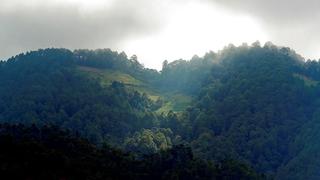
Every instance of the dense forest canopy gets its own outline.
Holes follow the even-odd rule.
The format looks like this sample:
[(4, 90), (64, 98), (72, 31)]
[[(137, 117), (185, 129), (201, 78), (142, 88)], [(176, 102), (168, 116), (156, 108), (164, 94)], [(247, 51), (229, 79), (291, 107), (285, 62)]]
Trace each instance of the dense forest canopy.
[[(75, 147), (90, 146), (86, 152), (77, 151), (71, 153), (93, 153), (89, 160), (93, 164), (98, 163), (106, 144), (119, 149), (115, 156), (120, 156), (117, 160), (105, 159), (101, 166), (93, 172), (94, 166), (79, 163), (80, 169), (88, 166), (86, 177), (93, 173), (92, 179), (106, 177), (115, 178), (120, 171), (128, 171), (127, 177), (141, 178), (139, 173), (146, 173), (145, 177), (160, 177), (153, 173), (162, 172), (161, 177), (170, 179), (183, 178), (183, 173), (187, 172), (199, 178), (237, 179), (246, 178), (258, 179), (262, 178), (289, 179), (319, 179), (320, 175), (319, 143), (320, 63), (313, 60), (305, 60), (289, 48), (275, 46), (271, 42), (261, 46), (258, 42), (249, 46), (245, 44), (238, 47), (230, 45), (218, 52), (209, 52), (202, 57), (195, 56), (189, 61), (180, 59), (172, 62), (164, 61), (162, 70), (158, 71), (146, 68), (138, 61), (137, 56), (128, 57), (124, 52), (120, 53), (107, 49), (89, 50), (45, 49), (18, 55), (0, 63), (0, 123), (9, 123), (2, 126), (1, 133), (9, 131), (10, 138), (4, 136), (1, 142), (10, 149), (21, 147), (34, 148), (41, 152), (51, 151), (50, 143), (63, 140), (57, 133), (58, 139), (44, 139), (37, 137), (35, 143), (21, 141), (21, 136), (30, 130), (39, 132), (42, 127), (66, 130), (77, 136)], [(102, 174), (103, 168), (108, 168), (110, 161), (128, 164), (127, 169), (121, 169), (116, 163), (113, 174)], [(168, 169), (168, 161), (172, 156), (189, 161)], [(68, 176), (61, 169), (57, 169), (54, 177)], [(68, 153), (66, 157), (77, 163), (79, 157)], [(8, 156), (30, 156), (18, 151)], [(65, 154), (66, 147), (63, 143), (59, 153)], [(19, 134), (12, 134), (12, 128), (18, 129)], [(151, 164), (160, 158), (159, 164)], [(147, 166), (146, 172), (140, 171)], [(127, 157), (126, 153), (130, 154), (134, 157)], [(20, 163), (16, 167), (23, 169)], [(75, 167), (72, 172), (80, 170)], [(13, 170), (8, 168), (6, 174)], [(33, 160), (25, 158), (26, 162)], [(43, 158), (48, 161), (46, 154)]]
[(72, 135), (68, 132), (59, 130), (59, 127), (51, 127), (45, 126), (40, 129), (34, 126), (28, 127), (20, 125), (13, 125), (4, 124), (0, 126), (0, 144), (2, 148), (0, 150), (1, 155), (0, 158), (0, 178), (5, 179), (77, 179), (81, 180), (94, 179), (138, 179), (136, 180), (149, 179), (219, 179), (223, 178), (232, 179), (263, 179), (264, 176), (256, 173), (251, 169), (242, 164), (234, 161), (225, 161), (215, 164), (209, 163), (195, 157), (190, 148), (182, 145), (173, 147), (169, 150), (146, 156), (137, 160), (133, 155), (105, 145), (101, 148), (98, 148), (84, 139)]

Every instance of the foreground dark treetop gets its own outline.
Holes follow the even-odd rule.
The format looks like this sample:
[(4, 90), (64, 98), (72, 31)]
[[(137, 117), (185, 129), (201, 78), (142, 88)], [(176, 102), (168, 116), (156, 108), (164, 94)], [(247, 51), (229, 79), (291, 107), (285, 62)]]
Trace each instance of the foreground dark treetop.
[(106, 145), (100, 148), (98, 148), (87, 141), (83, 139), (72, 136), (68, 133), (60, 130), (56, 127), (51, 127), (45, 126), (39, 130), (35, 125), (28, 128), (22, 125), (12, 126), (5, 124), (0, 126), (0, 141), (1, 149), (0, 164), (1, 168), (0, 173), (0, 177), (4, 179), (106, 179), (219, 179), (223, 178), (230, 179), (260, 179), (264, 178), (245, 166), (234, 161), (224, 161), (218, 164), (211, 164), (194, 157), (190, 148), (182, 145), (176, 146), (169, 150), (146, 156), (138, 160), (132, 155), (110, 147)]

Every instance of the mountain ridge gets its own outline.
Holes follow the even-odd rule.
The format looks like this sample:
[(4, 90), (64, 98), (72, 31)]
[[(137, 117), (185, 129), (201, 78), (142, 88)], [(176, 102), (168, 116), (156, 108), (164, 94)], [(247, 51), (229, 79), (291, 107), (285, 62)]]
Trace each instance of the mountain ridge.
[[(44, 125), (51, 124), (74, 131), (79, 131), (82, 136), (97, 144), (101, 144), (106, 141), (114, 146), (136, 153), (154, 153), (171, 148), (179, 144), (189, 144), (198, 158), (219, 162), (229, 158), (245, 163), (271, 178), (280, 179), (315, 179), (319, 177), (317, 159), (317, 146), (312, 148), (312, 144), (317, 144), (320, 94), (320, 65), (318, 61), (305, 60), (289, 48), (277, 46), (267, 43), (263, 46), (255, 42), (252, 46), (243, 45), (238, 47), (231, 45), (218, 53), (210, 52), (202, 57), (194, 56), (190, 61), (180, 60), (169, 63), (165, 60), (161, 72), (143, 67), (135, 56), (129, 58), (123, 53), (114, 52), (109, 49), (87, 50), (46, 49), (19, 55), (0, 63), (0, 122)], [(312, 161), (310, 167), (299, 165), (299, 161)], [(306, 138), (311, 142), (304, 142)]]

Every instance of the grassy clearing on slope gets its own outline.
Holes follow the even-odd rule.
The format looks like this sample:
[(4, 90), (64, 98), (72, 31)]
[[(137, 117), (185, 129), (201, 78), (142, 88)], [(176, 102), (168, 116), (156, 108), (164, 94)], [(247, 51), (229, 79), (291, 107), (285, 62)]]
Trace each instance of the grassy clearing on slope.
[(312, 79), (304, 75), (295, 73), (294, 75), (293, 73), (293, 76), (302, 80), (303, 80), (306, 86), (314, 86), (318, 85), (319, 82)]
[(164, 97), (165, 103), (161, 108), (156, 111), (159, 113), (166, 113), (170, 111), (170, 110), (178, 112), (185, 110), (191, 103), (192, 101), (192, 97), (179, 93), (166, 93)]
[(155, 90), (151, 88), (145, 83), (135, 78), (128, 74), (113, 70), (105, 69), (101, 69), (84, 66), (78, 66), (78, 69), (84, 72), (88, 73), (88, 75), (94, 78), (96, 78), (100, 80), (102, 86), (107, 86), (111, 85), (113, 81), (116, 81), (121, 82), (127, 86), (127, 88), (135, 90), (141, 93), (146, 93), (151, 100), (156, 101), (160, 98), (162, 98), (160, 93)]
[(101, 69), (84, 66), (78, 66), (79, 70), (86, 73), (93, 78), (98, 79), (102, 86), (109, 86), (114, 81), (122, 82), (127, 88), (135, 90), (141, 93), (146, 93), (152, 101), (156, 101), (160, 98), (165, 102), (161, 108), (160, 108), (155, 112), (159, 113), (166, 113), (171, 110), (177, 112), (185, 110), (190, 104), (192, 100), (192, 97), (177, 92), (173, 93), (163, 93), (156, 90), (146, 83), (139, 80), (135, 78), (128, 74), (118, 71), (106, 69)]
[(139, 80), (135, 79), (135, 78), (128, 74), (113, 70), (105, 69), (102, 70), (100, 69), (90, 67), (82, 66), (77, 67), (82, 71), (89, 72), (91, 76), (98, 78), (100, 78), (102, 86), (103, 85), (109, 85), (114, 81), (122, 82), (122, 83), (126, 85), (130, 85), (139, 86), (144, 84)]

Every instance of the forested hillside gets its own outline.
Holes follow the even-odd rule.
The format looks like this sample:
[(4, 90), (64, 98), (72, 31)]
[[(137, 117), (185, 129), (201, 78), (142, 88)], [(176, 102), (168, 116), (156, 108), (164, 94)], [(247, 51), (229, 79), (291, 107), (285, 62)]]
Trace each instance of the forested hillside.
[(45, 126), (40, 129), (34, 126), (28, 127), (20, 125), (12, 126), (5, 124), (0, 126), (0, 144), (2, 148), (0, 150), (1, 155), (0, 158), (0, 179), (76, 179), (80, 180), (93, 179), (138, 179), (136, 180), (149, 179), (219, 179), (223, 178), (232, 179), (262, 179), (264, 176), (257, 174), (252, 170), (243, 165), (233, 161), (225, 161), (215, 164), (208, 163), (202, 160), (195, 158), (190, 148), (182, 145), (176, 146), (169, 150), (146, 156), (137, 160), (132, 154), (125, 153), (120, 150), (112, 148), (106, 145), (100, 148), (98, 148), (84, 139), (74, 136), (67, 132), (59, 130), (57, 127), (49, 127)]
[[(202, 57), (195, 56), (190, 60), (177, 60), (170, 63), (164, 60), (162, 70), (158, 71), (146, 68), (140, 64), (136, 56), (128, 58), (126, 54), (112, 51), (108, 49), (90, 50), (45, 49), (18, 55), (0, 63), (0, 123), (9, 123), (2, 126), (1, 133), (9, 131), (10, 138), (2, 138), (4, 145), (14, 149), (19, 147), (38, 148), (39, 153), (52, 151), (51, 142), (77, 141), (71, 153), (66, 151), (67, 147), (64, 143), (56, 156), (63, 155), (73, 163), (78, 163), (79, 167), (71, 168), (69, 163), (63, 165), (70, 169), (70, 174), (65, 174), (64, 169), (56, 169), (54, 179), (65, 177), (73, 179), (81, 168), (88, 169), (82, 177), (92, 177), (92, 179), (110, 178), (116, 179), (121, 178), (146, 179), (156, 177), (166, 179), (245, 179), (249, 178), (256, 179), (267, 178), (274, 179), (320, 179), (319, 149), (320, 115), (320, 62), (305, 60), (291, 49), (267, 43), (262, 46), (257, 42), (250, 46), (244, 45), (237, 47), (231, 45), (218, 52), (210, 52)], [(35, 138), (28, 135), (26, 140), (22, 138), (27, 130), (39, 132), (42, 126), (48, 128), (53, 127), (58, 129), (71, 131), (75, 139), (54, 134), (52, 139)], [(12, 166), (2, 165), (9, 174), (13, 167), (23, 168), (22, 164), (32, 161), (33, 156), (27, 153), (20, 156), (29, 158)], [(102, 170), (109, 167), (109, 161), (127, 164), (126, 169), (121, 169), (120, 164), (115, 164), (108, 173)], [(79, 159), (86, 152), (91, 153), (88, 164), (81, 164)], [(106, 156), (107, 160), (99, 160), (104, 154), (106, 144), (111, 146)], [(23, 153), (14, 150), (10, 157)], [(44, 177), (40, 174), (36, 176), (32, 172), (30, 177)], [(0, 157), (5, 158), (7, 152), (3, 151)], [(83, 150), (81, 146), (87, 146), (89, 150)], [(34, 164), (33, 172), (40, 164)], [(122, 171), (129, 173), (120, 177)], [(42, 158), (51, 162), (46, 155)], [(36, 141), (30, 145), (30, 138)], [(44, 168), (58, 168), (54, 166)]]
[[(258, 46), (254, 46), (250, 48), (246, 47), (236, 48), (232, 47), (222, 52), (220, 62), (217, 66), (214, 66), (211, 75), (211, 79), (203, 89), (195, 106), (189, 109), (187, 115), (193, 125), (192, 136), (194, 149), (204, 158), (213, 159), (223, 159), (230, 156), (247, 162), (253, 166), (258, 170), (267, 173), (272, 173), (277, 171), (281, 166), (285, 166), (291, 158), (297, 155), (292, 151), (296, 146), (300, 147), (301, 143), (296, 140), (302, 138), (298, 133), (305, 132), (304, 126), (309, 123), (315, 117), (319, 96), (319, 88), (315, 77), (307, 76), (308, 72), (307, 67), (310, 62), (304, 63), (299, 56), (286, 48), (279, 49), (274, 46), (266, 46), (262, 48)], [(280, 177), (290, 176), (291, 173), (287, 173)], [(301, 171), (292, 173), (301, 173), (302, 169)], [(306, 173), (302, 175), (306, 178)]]
[(153, 127), (156, 120), (155, 114), (151, 110), (155, 104), (144, 95), (137, 92), (127, 90), (122, 83), (116, 81), (106, 87), (102, 87), (98, 81), (93, 80), (89, 77), (77, 71), (74, 54), (70, 51), (62, 49), (49, 49), (30, 53), (25, 55), (20, 55), (2, 64), (0, 75), (0, 122), (32, 124), (44, 125), (51, 124), (77, 131), (95, 143), (101, 143), (106, 140), (113, 142), (117, 142), (129, 133), (134, 132), (143, 128), (149, 128)]

